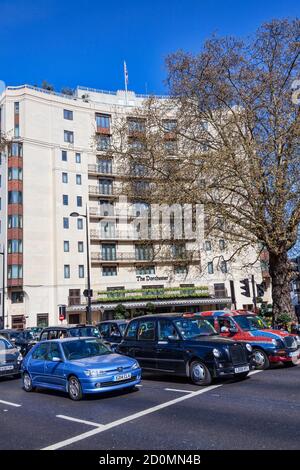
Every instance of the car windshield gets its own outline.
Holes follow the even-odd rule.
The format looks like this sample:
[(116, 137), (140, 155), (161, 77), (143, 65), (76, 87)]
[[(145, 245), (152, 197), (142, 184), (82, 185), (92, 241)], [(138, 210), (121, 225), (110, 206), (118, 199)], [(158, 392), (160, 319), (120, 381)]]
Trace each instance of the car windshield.
[(201, 336), (207, 336), (216, 335), (217, 333), (213, 327), (208, 321), (204, 319), (194, 318), (179, 318), (174, 321), (181, 334), (184, 339), (188, 339), (195, 338)]
[(248, 331), (259, 329), (267, 329), (267, 326), (261, 317), (253, 315), (248, 315), (250, 316), (244, 315), (240, 315), (242, 316), (235, 316), (234, 319), (241, 328)]
[(26, 340), (30, 340), (29, 341), (34, 339), (34, 335), (32, 331), (25, 331), (24, 330), (23, 335)]
[(75, 337), (95, 337), (100, 338), (101, 336), (99, 331), (98, 328), (94, 327), (81, 327), (79, 328), (72, 328), (69, 330), (70, 336)]
[(89, 338), (85, 339), (80, 339), (73, 341), (69, 341), (61, 343), (67, 360), (77, 360), (91, 357), (107, 355), (112, 353), (102, 342), (100, 339), (94, 338)]

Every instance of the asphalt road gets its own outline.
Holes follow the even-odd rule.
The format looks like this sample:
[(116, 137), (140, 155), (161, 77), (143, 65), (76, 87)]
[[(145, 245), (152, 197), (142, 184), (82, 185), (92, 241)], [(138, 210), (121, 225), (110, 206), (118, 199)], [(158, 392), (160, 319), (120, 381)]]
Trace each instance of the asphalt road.
[(141, 386), (132, 392), (113, 393), (88, 398), (80, 402), (72, 402), (65, 394), (49, 391), (42, 391), (27, 393), (22, 390), (20, 380), (12, 379), (0, 379), (0, 449), (93, 449), (97, 450), (128, 449), (192, 450), (221, 449), (300, 449), (300, 366), (292, 368), (278, 368), (253, 374), (246, 380), (239, 382), (229, 381), (216, 383), (209, 388), (200, 388), (188, 383), (185, 379), (156, 376), (145, 376)]

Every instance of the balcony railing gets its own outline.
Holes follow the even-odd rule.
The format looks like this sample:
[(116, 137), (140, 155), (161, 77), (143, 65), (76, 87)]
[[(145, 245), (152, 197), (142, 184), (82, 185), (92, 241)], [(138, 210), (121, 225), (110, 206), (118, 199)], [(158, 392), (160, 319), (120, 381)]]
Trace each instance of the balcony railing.
[(93, 186), (89, 185), (89, 193), (90, 195), (101, 196), (111, 197), (114, 196), (112, 187), (110, 191), (105, 191), (101, 188), (97, 186)]
[(104, 256), (102, 252), (92, 252), (91, 257), (92, 261), (96, 262), (107, 261), (133, 261), (137, 263), (150, 262), (165, 262), (165, 261), (173, 263), (180, 262), (185, 262), (189, 263), (197, 261), (198, 263), (200, 260), (200, 255), (198, 251), (194, 251), (186, 252), (185, 256), (179, 257), (178, 256), (174, 257), (170, 250), (169, 252), (150, 255), (141, 256), (138, 252), (116, 252), (114, 259), (109, 260)]
[(103, 167), (102, 165), (93, 164), (89, 164), (88, 167), (88, 173), (99, 174), (111, 175), (115, 175), (115, 173), (112, 169)]

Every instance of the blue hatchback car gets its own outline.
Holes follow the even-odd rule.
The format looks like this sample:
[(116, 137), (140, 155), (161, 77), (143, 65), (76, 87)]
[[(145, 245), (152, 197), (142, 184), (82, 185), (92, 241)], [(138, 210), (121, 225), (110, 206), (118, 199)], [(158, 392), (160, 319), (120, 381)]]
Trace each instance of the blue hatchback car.
[(92, 394), (127, 388), (134, 388), (141, 380), (141, 370), (138, 362), (134, 359), (114, 353), (104, 345), (100, 338), (93, 337), (84, 338), (68, 338), (57, 340), (43, 341), (35, 345), (24, 358), (22, 366), (23, 387), (25, 391), (30, 392), (36, 387), (66, 391), (72, 400), (80, 400), (84, 394)]

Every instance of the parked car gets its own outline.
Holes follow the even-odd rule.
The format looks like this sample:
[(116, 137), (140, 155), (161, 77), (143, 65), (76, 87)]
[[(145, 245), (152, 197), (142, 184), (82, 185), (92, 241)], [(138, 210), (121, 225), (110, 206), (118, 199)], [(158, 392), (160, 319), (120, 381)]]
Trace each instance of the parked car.
[(31, 331), (26, 330), (4, 329), (0, 331), (0, 335), (4, 336), (6, 338), (13, 344), (17, 347), (24, 357), (27, 353), (36, 342), (35, 338)]
[(95, 337), (81, 338), (72, 338), (58, 339), (51, 341), (42, 341), (32, 348), (23, 361), (22, 368), (23, 387), (25, 391), (30, 392), (36, 387), (65, 391), (72, 400), (80, 400), (84, 394), (94, 394), (117, 389), (132, 388), (141, 381), (141, 370), (137, 361), (114, 353), (104, 345), (100, 339)]
[(124, 320), (109, 320), (101, 322), (97, 325), (101, 334), (102, 338), (110, 344), (112, 350), (115, 350), (117, 346), (123, 338), (124, 334), (128, 321)]
[(19, 350), (4, 336), (0, 336), (0, 377), (7, 376), (16, 376), (20, 374), (20, 368), (23, 358)]
[(251, 368), (252, 347), (247, 344), (220, 337), (208, 321), (191, 314), (160, 314), (158, 315), (148, 315), (131, 320), (126, 329), (124, 337), (117, 349), (121, 353), (132, 357), (137, 360), (144, 371), (148, 371), (178, 375), (189, 377), (195, 385), (209, 385), (213, 379), (218, 377), (235, 376), (239, 378), (246, 378)]
[(224, 310), (218, 311), (209, 311), (199, 314), (203, 318), (211, 322), (212, 326), (219, 332), (221, 336), (230, 338), (237, 341), (243, 341), (251, 344), (253, 348), (253, 357), (255, 361), (256, 368), (261, 370), (269, 368), (271, 363), (282, 363), (288, 366), (294, 365), (300, 358), (300, 338), (296, 335), (292, 335), (285, 331), (281, 330), (276, 330), (268, 328), (263, 319), (254, 313), (240, 310), (236, 311)]
[(101, 336), (98, 328), (92, 325), (79, 324), (75, 325), (68, 325), (56, 326), (48, 327), (44, 328), (40, 334), (39, 340), (41, 341), (45, 340), (62, 339), (68, 337), (95, 337), (100, 338)]

